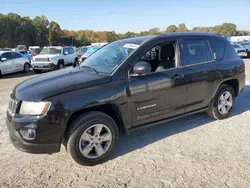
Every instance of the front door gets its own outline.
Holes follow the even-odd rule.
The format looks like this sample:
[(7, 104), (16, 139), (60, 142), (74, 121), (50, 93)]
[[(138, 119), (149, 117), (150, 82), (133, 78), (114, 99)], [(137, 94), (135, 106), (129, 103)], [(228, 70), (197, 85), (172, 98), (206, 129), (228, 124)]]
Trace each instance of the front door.
[(157, 45), (144, 55), (141, 60), (148, 62), (152, 68), (152, 72), (148, 74), (144, 75), (136, 76), (129, 77), (129, 83), (128, 92), (130, 96), (131, 122), (132, 126), (138, 126), (153, 122), (162, 120), (183, 114), (185, 110), (186, 102), (187, 87), (185, 77), (187, 71), (187, 67), (179, 67), (179, 44), (175, 41), (170, 41), (162, 44)]
[(1, 55), (1, 59), (4, 58), (8, 59), (4, 61), (0, 61), (0, 67), (2, 74), (5, 74), (13, 72), (13, 62), (11, 57), (11, 53), (9, 52), (7, 52)]
[(184, 77), (184, 74), (186, 70), (185, 68), (176, 68), (176, 69), (163, 72), (157, 72), (147, 75), (130, 78), (129, 89), (130, 94), (131, 98), (130, 104), (131, 108), (131, 116), (132, 126), (136, 126), (146, 124), (152, 122), (157, 121), (176, 116), (183, 114), (185, 110), (186, 98), (186, 91), (187, 89)]

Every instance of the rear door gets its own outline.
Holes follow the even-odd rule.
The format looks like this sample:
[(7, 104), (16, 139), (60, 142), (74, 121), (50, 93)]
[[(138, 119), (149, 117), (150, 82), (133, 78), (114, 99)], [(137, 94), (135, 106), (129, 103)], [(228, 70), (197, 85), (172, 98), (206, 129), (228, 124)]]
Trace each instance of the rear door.
[(186, 67), (187, 69), (186, 79), (187, 85), (187, 106), (185, 112), (190, 112), (204, 108), (208, 105), (209, 101), (210, 100), (208, 96), (210, 85), (217, 73), (213, 71), (214, 64), (213, 63), (212, 56), (208, 42), (205, 38), (199, 37), (189, 37), (191, 36), (182, 39), (181, 50), (181, 66)]
[(5, 74), (13, 72), (13, 63), (12, 59), (11, 52), (5, 52), (7, 53), (3, 53), (1, 56), (1, 59), (4, 58), (8, 59), (4, 61), (0, 61), (0, 69), (3, 75), (4, 74)]
[(25, 62), (25, 61), (24, 57), (20, 54), (13, 52), (11, 52), (12, 59), (13, 63), (13, 71), (18, 71), (23, 70)]

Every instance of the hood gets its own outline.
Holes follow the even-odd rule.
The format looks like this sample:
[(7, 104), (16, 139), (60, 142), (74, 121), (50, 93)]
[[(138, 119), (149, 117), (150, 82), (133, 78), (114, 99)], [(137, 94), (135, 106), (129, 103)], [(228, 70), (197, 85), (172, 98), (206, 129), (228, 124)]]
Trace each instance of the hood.
[(37, 58), (50, 58), (61, 55), (59, 54), (40, 54), (34, 57)]
[(38, 77), (32, 78), (17, 85), (14, 89), (11, 96), (20, 100), (31, 101), (40, 101), (52, 96), (67, 92), (92, 86), (109, 82), (111, 80), (111, 76), (95, 74), (96, 73), (91, 73), (84, 69), (78, 68), (73, 68), (69, 69), (64, 69), (44, 74)]

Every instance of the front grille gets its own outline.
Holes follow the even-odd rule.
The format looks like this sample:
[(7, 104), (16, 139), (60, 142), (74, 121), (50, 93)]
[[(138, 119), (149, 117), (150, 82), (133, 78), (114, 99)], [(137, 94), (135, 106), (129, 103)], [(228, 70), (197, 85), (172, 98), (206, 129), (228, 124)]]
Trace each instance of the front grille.
[(35, 58), (35, 61), (40, 62), (45, 62), (49, 61), (49, 58)]
[(11, 98), (9, 100), (8, 113), (12, 116), (14, 116), (16, 114), (18, 106), (19, 101)]

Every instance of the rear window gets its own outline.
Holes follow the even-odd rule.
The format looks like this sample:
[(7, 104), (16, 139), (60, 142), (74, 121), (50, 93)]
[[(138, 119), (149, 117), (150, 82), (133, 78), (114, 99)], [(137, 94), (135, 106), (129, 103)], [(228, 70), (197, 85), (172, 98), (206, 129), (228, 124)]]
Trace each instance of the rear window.
[(225, 51), (225, 47), (226, 45), (224, 41), (220, 40), (219, 40), (212, 38), (213, 39), (209, 39), (209, 42), (211, 49), (214, 61), (215, 60), (222, 60), (224, 57)]

